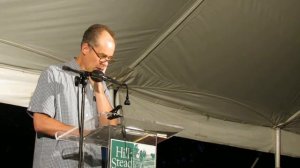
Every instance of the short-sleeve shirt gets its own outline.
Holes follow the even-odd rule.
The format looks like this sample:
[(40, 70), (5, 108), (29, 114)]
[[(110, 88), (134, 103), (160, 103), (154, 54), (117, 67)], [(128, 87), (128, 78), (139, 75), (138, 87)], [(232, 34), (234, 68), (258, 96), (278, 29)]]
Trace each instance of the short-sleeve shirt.
[[(75, 84), (75, 76), (79, 76), (77, 73), (69, 71), (63, 70), (62, 67), (64, 65), (76, 70), (81, 70), (75, 59), (74, 59), (69, 62), (59, 65), (53, 65), (41, 73), (39, 80), (33, 95), (29, 104), (28, 111), (42, 113), (66, 124), (74, 126), (78, 126), (78, 117), (81, 107), (81, 84), (79, 88)], [(36, 133), (33, 167), (36, 168), (46, 168), (51, 167), (60, 168), (78, 167), (78, 151), (79, 147), (78, 142), (64, 141), (58, 141), (52, 137), (40, 133)], [(95, 145), (85, 144), (84, 147), (84, 155), (85, 167), (101, 167), (101, 148)], [(88, 82), (86, 89), (84, 114), (86, 119), (94, 117), (98, 115), (97, 110), (96, 103), (91, 85)], [(105, 93), (108, 97), (109, 92), (106, 87)]]

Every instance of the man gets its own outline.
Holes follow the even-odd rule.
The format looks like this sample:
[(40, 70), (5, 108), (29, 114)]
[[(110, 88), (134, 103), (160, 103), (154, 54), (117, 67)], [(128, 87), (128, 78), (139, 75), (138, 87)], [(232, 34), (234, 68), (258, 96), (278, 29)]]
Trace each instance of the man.
[[(78, 126), (78, 105), (81, 101), (76, 98), (81, 98), (81, 87), (76, 87), (74, 78), (79, 75), (69, 71), (62, 70), (63, 65), (76, 70), (88, 71), (99, 70), (105, 73), (110, 60), (112, 59), (115, 49), (115, 42), (114, 33), (105, 25), (96, 24), (91, 26), (85, 31), (81, 44), (80, 54), (69, 62), (62, 65), (53, 65), (41, 73), (37, 86), (30, 103), (28, 109), (33, 115), (34, 128), (37, 134), (36, 137), (33, 166), (38, 168), (55, 167), (63, 167), (65, 168), (78, 166), (78, 142), (64, 141), (55, 141), (55, 135), (58, 132), (64, 132)], [(106, 86), (104, 82), (95, 82), (89, 79), (86, 87), (85, 108), (85, 119), (93, 117), (111, 111), (112, 107), (109, 101), (109, 94)], [(100, 148), (94, 145), (84, 144), (84, 161), (85, 167), (101, 167), (101, 153)], [(107, 120), (106, 115), (100, 115), (99, 123), (104, 124), (116, 124), (117, 120)]]

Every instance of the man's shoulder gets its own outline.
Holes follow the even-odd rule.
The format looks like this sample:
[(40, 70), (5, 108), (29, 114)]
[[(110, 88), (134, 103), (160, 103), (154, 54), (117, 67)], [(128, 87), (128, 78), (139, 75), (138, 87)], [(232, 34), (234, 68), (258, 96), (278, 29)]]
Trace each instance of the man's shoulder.
[(67, 66), (71, 65), (72, 61), (68, 61), (70, 62), (66, 62), (58, 64), (53, 64), (48, 66), (45, 70), (45, 71), (56, 72), (63, 72), (63, 66)]
[(44, 73), (60, 73), (58, 72), (62, 71), (62, 64), (56, 64), (52, 65), (49, 65), (44, 71)]
[(70, 61), (68, 62), (62, 63), (49, 65), (47, 68), (42, 71), (41, 76), (43, 76), (48, 77), (46, 76), (53, 78), (60, 78), (62, 76), (71, 75), (65, 70), (63, 70), (63, 66), (67, 66), (70, 65)]
[(63, 66), (67, 64), (65, 63), (62, 63), (58, 64), (54, 64), (50, 65), (45, 69), (42, 71), (41, 76), (48, 76), (54, 78), (64, 75), (66, 75), (66, 71), (64, 69), (63, 71)]
[(46, 69), (53, 70), (61, 70), (63, 65), (64, 64), (57, 64), (53, 65), (48, 66), (48, 68)]

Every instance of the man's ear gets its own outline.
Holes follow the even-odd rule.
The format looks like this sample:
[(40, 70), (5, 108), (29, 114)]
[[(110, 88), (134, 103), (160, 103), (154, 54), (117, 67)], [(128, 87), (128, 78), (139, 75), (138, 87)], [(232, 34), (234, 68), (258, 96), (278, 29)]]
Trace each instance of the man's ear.
[(81, 47), (81, 51), (83, 54), (84, 55), (88, 54), (90, 50), (90, 48), (88, 44), (89, 43), (83, 43)]

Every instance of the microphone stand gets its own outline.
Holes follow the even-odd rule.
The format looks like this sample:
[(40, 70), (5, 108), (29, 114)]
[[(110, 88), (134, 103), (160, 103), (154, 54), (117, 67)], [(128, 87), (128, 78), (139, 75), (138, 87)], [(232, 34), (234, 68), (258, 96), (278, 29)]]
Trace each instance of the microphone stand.
[[(79, 157), (78, 168), (83, 168), (84, 166), (84, 160), (83, 143), (83, 139), (84, 123), (85, 105), (85, 100), (86, 90), (87, 80), (89, 76), (90, 75), (86, 72), (78, 71), (66, 66), (63, 66), (62, 69), (64, 70), (73, 72), (79, 74), (79, 76), (76, 76), (75, 79), (75, 86), (78, 87), (79, 87), (80, 83), (82, 85), (81, 92), (82, 99), (81, 104), (81, 111), (78, 115), (78, 119), (79, 135)], [(79, 100), (79, 93), (77, 99)], [(79, 113), (79, 106), (78, 107), (78, 113)], [(77, 104), (79, 105), (79, 103)]]
[[(82, 86), (81, 93), (82, 91), (81, 112), (79, 116), (78, 114), (78, 124), (80, 137), (79, 140), (79, 159), (78, 168), (80, 168), (84, 167), (84, 162), (83, 141), (84, 121), (85, 100), (86, 90), (87, 81), (88, 77), (90, 77), (96, 82), (108, 81), (117, 85), (120, 87), (125, 86), (127, 90), (126, 100), (125, 100), (124, 104), (126, 105), (130, 105), (130, 103), (128, 95), (128, 87), (126, 84), (122, 84), (119, 82), (110, 77), (104, 75), (102, 71), (96, 70), (92, 72), (82, 71), (75, 70), (67, 66), (63, 66), (62, 69), (68, 71), (70, 71), (76, 73), (80, 75), (75, 77), (75, 86), (79, 87), (80, 83)], [(116, 118), (122, 118), (123, 116), (117, 113), (119, 109), (123, 108), (121, 107), (123, 106), (119, 105), (118, 106), (111, 110), (110, 112), (111, 112), (107, 117), (107, 119), (111, 120)], [(126, 138), (126, 133), (125, 128), (122, 127), (122, 132), (124, 137)], [(123, 120), (121, 119), (121, 122), (123, 126)], [(79, 94), (78, 96), (78, 101), (79, 99)], [(79, 113), (79, 109), (78, 107), (78, 111)]]
[[(80, 168), (84, 167), (84, 159), (83, 144), (83, 140), (84, 122), (85, 106), (85, 102), (86, 88), (88, 75), (84, 73), (80, 73), (80, 77), (76, 76), (75, 79), (75, 84), (78, 88), (80, 83), (82, 86), (81, 90), (82, 94), (81, 108), (80, 118), (78, 115), (79, 135), (80, 135), (79, 140), (79, 159), (78, 168)], [(78, 98), (79, 100), (79, 97)]]

